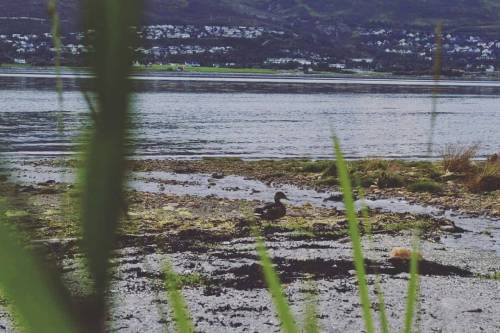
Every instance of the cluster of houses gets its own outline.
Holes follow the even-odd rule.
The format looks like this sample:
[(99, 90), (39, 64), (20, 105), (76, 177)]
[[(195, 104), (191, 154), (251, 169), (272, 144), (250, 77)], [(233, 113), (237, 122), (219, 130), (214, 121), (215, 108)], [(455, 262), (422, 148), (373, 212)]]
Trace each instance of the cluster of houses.
[[(354, 47), (350, 50), (359, 50), (359, 54), (334, 54), (341, 42), (333, 41), (329, 51), (320, 53), (307, 50), (307, 43), (285, 49), (277, 46), (256, 49), (256, 45), (264, 46), (272, 41), (293, 38), (293, 34), (261, 27), (244, 26), (188, 25), (152, 25), (142, 27), (138, 32), (140, 46), (135, 49), (137, 63), (143, 64), (181, 62), (211, 64), (230, 63), (239, 66), (256, 66), (284, 68), (317, 68), (336, 71), (349, 70), (391, 70), (390, 65), (401, 62), (410, 67), (421, 61), (428, 69), (436, 53), (436, 36), (434, 32), (386, 28), (357, 28), (349, 41)], [(470, 34), (446, 33), (442, 36), (442, 52), (450, 66), (466, 71), (494, 72), (499, 69), (500, 49), (500, 38), (492, 38)], [(53, 45), (53, 37), (49, 32), (39, 34), (0, 34), (0, 62), (26, 64), (52, 64), (56, 51)], [(85, 34), (80, 31), (63, 35), (61, 52), (65, 61), (77, 64), (88, 51), (84, 42)], [(248, 54), (253, 54), (252, 63), (244, 63), (249, 60)]]
[(227, 54), (233, 48), (230, 46), (219, 46), (205, 47), (198, 45), (188, 45), (180, 44), (182, 45), (168, 46), (162, 47), (158, 46), (154, 46), (150, 48), (140, 47), (136, 48), (135, 50), (137, 54), (146, 55), (150, 55), (158, 58), (167, 57), (171, 55), (196, 55), (208, 53), (211, 54)]
[(174, 39), (191, 39), (214, 38), (225, 38), (248, 39), (253, 39), (261, 37), (265, 35), (284, 35), (283, 31), (270, 30), (263, 27), (241, 26), (219, 26), (207, 25), (203, 26), (185, 25), (153, 25), (143, 27), (139, 33), (139, 37), (149, 40)]
[[(12, 34), (10, 35), (0, 34), (0, 62), (11, 62), (19, 64), (24, 64), (38, 62), (44, 63), (52, 61), (57, 51), (53, 42), (53, 37), (51, 33), (43, 33), (41, 34)], [(84, 33), (71, 33), (61, 38), (63, 42), (61, 46), (61, 53), (70, 56), (80, 56), (87, 52), (87, 48), (84, 44)]]
[(439, 37), (432, 31), (423, 31), (397, 30), (380, 28), (378, 29), (369, 29), (359, 30), (361, 45), (365, 48), (373, 51), (372, 53), (380, 57), (382, 53), (389, 54), (415, 56), (431, 62), (436, 53), (437, 38), (441, 39), (443, 57), (453, 60), (459, 60), (466, 63), (466, 69), (472, 69), (474, 66), (485, 67), (490, 71), (494, 71), (494, 63), (500, 59), (500, 37), (496, 39), (482, 37), (465, 33), (460, 34), (446, 33)]

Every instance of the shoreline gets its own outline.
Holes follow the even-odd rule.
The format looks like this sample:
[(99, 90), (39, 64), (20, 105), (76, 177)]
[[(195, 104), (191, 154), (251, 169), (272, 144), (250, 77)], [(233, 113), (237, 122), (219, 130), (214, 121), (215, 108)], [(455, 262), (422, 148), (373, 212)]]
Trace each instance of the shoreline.
[[(355, 93), (368, 94), (409, 94), (492, 95), (496, 96), (500, 94), (500, 80), (460, 80), (446, 79), (436, 82), (432, 78), (398, 77), (360, 77), (301, 75), (263, 74), (230, 74), (153, 72), (146, 74), (139, 72), (132, 72), (133, 92), (182, 92), (205, 93), (240, 93), (309, 94)], [(4, 70), (0, 69), (0, 78), (5, 89), (19, 89), (19, 82), (22, 81), (22, 89), (35, 89), (54, 90), (55, 80), (59, 77), (55, 71), (43, 69), (17, 70)], [(70, 91), (91, 90), (91, 82), (92, 76), (88, 73), (80, 70), (76, 72), (63, 70), (61, 75), (64, 91)]]
[[(314, 281), (321, 313), (334, 308), (333, 315), (321, 316), (320, 323), (326, 327), (337, 327), (345, 331), (362, 330), (359, 314), (359, 299), (346, 220), (331, 161), (245, 161), (233, 158), (192, 161), (129, 161), (130, 174), (123, 214), (112, 258), (113, 271), (109, 296), (121, 300), (112, 305), (111, 315), (121, 317), (124, 332), (163, 332), (166, 323), (161, 316), (169, 317), (167, 309), (160, 314), (150, 310), (165, 302), (163, 294), (165, 262), (170, 262), (182, 280), (181, 287), (198, 330), (204, 332), (221, 331), (242, 332), (258, 328), (260, 332), (280, 327), (274, 318), (251, 231), (255, 226), (263, 236), (293, 309), (300, 312), (306, 281)], [(438, 163), (367, 160), (348, 163), (352, 175), (364, 170), (366, 178), (379, 171), (397, 172), (404, 182), (398, 187), (365, 186), (369, 219), (359, 218), (369, 284), (372, 291), (375, 277), (379, 277), (385, 296), (391, 327), (400, 328), (397, 314), (404, 308), (409, 269), (407, 264), (393, 264), (388, 257), (393, 247), (411, 247), (413, 228), (421, 231), (420, 247), (424, 258), (419, 265), (421, 284), (421, 327), (426, 331), (437, 331), (443, 327), (465, 333), (464, 328), (479, 327), (493, 333), (498, 327), (496, 286), (500, 270), (499, 217), (485, 216), (472, 203), (479, 198), (484, 203), (489, 195), (493, 204), (499, 204), (500, 191), (478, 195), (467, 192), (458, 177), (454, 186), (443, 179), (441, 194), (409, 192), (406, 185), (425, 176), (441, 177)], [(60, 269), (69, 285), (77, 291), (86, 272), (82, 264), (81, 235), (78, 213), (79, 192), (68, 172), (79, 165), (75, 162), (45, 160), (23, 164), (6, 171), (18, 177), (17, 182), (2, 180), (0, 187), (11, 200), (5, 214), (9, 221), (22, 230), (33, 248), (48, 254), (48, 260)], [(290, 198), (286, 216), (276, 221), (256, 220), (252, 213), (254, 208), (271, 199), (276, 190), (284, 190)], [(0, 306), (0, 324), (10, 328), (12, 320)], [(448, 298), (454, 301), (443, 308), (441, 301)], [(442, 196), (447, 198), (442, 204), (433, 200)], [(491, 213), (495, 207), (481, 207)], [(459, 210), (451, 208), (450, 204), (458, 205)], [(407, 196), (415, 194), (414, 200)]]
[[(450, 173), (443, 169), (441, 160), (418, 160), (366, 159), (347, 160), (354, 181), (359, 182), (367, 197), (373, 199), (402, 198), (412, 203), (437, 206), (441, 209), (451, 209), (475, 216), (500, 217), (500, 176), (489, 179), (487, 185), (475, 185), (488, 187), (488, 191), (479, 191), (471, 188), (471, 181), (476, 179), (488, 162), (480, 159), (470, 161), (477, 170), (470, 174)], [(314, 160), (303, 159), (257, 160), (248, 160), (231, 157), (224, 158), (210, 158), (183, 160), (175, 159), (164, 160), (160, 159), (133, 159), (127, 161), (130, 172), (149, 173), (160, 172), (186, 176), (200, 174), (209, 176), (215, 175), (244, 177), (269, 184), (278, 184), (324, 192), (340, 192), (336, 172), (335, 162), (328, 159)], [(75, 160), (46, 159), (25, 161), (20, 164), (36, 167), (75, 168), (80, 164)]]
[[(395, 80), (423, 82), (435, 82), (433, 75), (395, 75), (390, 73), (380, 72), (382, 73), (371, 72), (355, 74), (329, 73), (316, 73), (306, 74), (302, 72), (286, 71), (277, 71), (274, 73), (264, 73), (257, 69), (252, 73), (250, 68), (243, 68), (241, 72), (236, 71), (232, 72), (198, 72), (194, 71), (180, 72), (142, 68), (132, 71), (132, 76), (137, 78), (145, 76), (155, 77), (159, 78), (164, 77), (195, 77), (218, 78), (269, 78), (292, 79), (316, 79), (320, 80), (337, 79), (357, 79), (362, 81), (379, 80)], [(16, 66), (2, 65), (0, 68), (0, 74), (26, 74), (43, 73), (55, 76), (58, 68), (50, 66), (45, 67), (33, 66)], [(496, 77), (471, 75), (462, 77), (448, 77), (444, 76), (439, 82), (464, 82), (477, 83), (500, 82), (500, 78)], [(82, 78), (86, 78), (91, 68), (85, 67), (61, 67), (61, 75), (64, 77), (71, 74), (76, 75), (81, 75)]]

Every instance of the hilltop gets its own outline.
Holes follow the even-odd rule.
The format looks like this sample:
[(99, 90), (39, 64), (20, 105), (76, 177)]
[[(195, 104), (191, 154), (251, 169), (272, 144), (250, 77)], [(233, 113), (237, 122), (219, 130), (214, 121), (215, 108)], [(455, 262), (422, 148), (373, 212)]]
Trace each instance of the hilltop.
[[(431, 27), (441, 20), (450, 28), (466, 27), (474, 29), (496, 28), (500, 21), (500, 2), (492, 0), (454, 0), (452, 6), (448, 0), (282, 0), (145, 0), (144, 24), (194, 24), (258, 25), (284, 29), (298, 30), (319, 28), (323, 30), (332, 25), (363, 26), (380, 24), (398, 26), (408, 26)], [(0, 32), (31, 32), (48, 29), (49, 25), (45, 0), (21, 0), (13, 2), (5, 1), (0, 4)], [(60, 14), (64, 28), (70, 30), (78, 30), (80, 1), (74, 0), (59, 1)]]
[[(324, 71), (366, 70), (427, 75), (432, 67), (435, 39), (434, 28), (439, 21), (444, 24), (444, 70), (453, 75), (460, 75), (465, 72), (494, 73), (500, 66), (500, 3), (495, 0), (454, 0), (452, 7), (449, 0), (144, 0), (144, 11), (139, 36), (139, 43), (134, 61), (141, 65), (178, 63), (212, 67), (250, 67), (280, 69), (294, 69)], [(46, 0), (19, 0), (15, 2), (4, 1), (0, 6), (0, 62), (43, 65), (55, 63), (50, 34), (50, 23), (46, 8)], [(81, 21), (82, 9), (80, 0), (59, 1), (59, 13), (63, 34), (63, 65), (78, 65), (84, 64), (85, 42)]]

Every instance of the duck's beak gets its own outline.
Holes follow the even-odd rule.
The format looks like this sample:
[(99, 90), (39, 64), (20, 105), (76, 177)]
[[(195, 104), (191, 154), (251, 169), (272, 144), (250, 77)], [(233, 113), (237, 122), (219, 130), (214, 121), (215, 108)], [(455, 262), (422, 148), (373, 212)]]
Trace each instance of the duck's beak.
[(289, 202), (290, 199), (285, 195), (283, 199), (288, 200)]

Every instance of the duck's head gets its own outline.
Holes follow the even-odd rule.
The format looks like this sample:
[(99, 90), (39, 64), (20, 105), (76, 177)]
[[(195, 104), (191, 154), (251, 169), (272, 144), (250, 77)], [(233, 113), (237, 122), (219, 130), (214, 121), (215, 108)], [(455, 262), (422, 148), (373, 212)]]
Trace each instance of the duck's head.
[(280, 191), (276, 193), (274, 197), (275, 202), (280, 202), (280, 200), (284, 199), (289, 200), (285, 194), (286, 193), (284, 193)]

